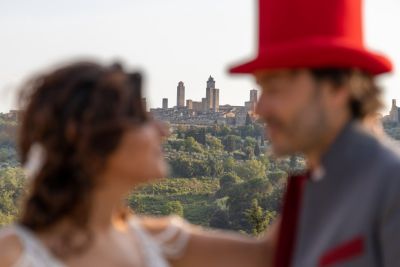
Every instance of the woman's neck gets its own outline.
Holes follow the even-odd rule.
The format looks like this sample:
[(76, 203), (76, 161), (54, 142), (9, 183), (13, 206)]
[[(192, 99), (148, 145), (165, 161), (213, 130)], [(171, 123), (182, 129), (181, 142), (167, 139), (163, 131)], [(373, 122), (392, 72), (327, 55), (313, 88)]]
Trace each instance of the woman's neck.
[(103, 230), (108, 229), (114, 224), (116, 216), (123, 205), (124, 199), (127, 193), (127, 186), (120, 186), (116, 187), (114, 181), (113, 185), (105, 183), (100, 185), (95, 188), (92, 194), (92, 198), (90, 211), (88, 223), (93, 230)]

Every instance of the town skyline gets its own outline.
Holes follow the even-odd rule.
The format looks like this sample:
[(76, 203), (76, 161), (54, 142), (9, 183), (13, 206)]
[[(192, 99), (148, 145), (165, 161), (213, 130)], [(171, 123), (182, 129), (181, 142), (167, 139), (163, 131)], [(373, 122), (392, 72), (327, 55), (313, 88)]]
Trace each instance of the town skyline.
[[(128, 69), (145, 71), (145, 93), (150, 107), (158, 107), (164, 98), (175, 99), (177, 81), (183, 80), (187, 89), (187, 98), (198, 100), (203, 96), (203, 85), (207, 77), (211, 74), (218, 79), (219, 87), (224, 89), (224, 93), (220, 100), (221, 104), (241, 105), (242, 99), (247, 99), (247, 89), (257, 88), (253, 78), (245, 75), (233, 76), (228, 74), (227, 70), (229, 66), (244, 59), (250, 58), (256, 53), (257, 27), (255, 11), (257, 2), (245, 0), (230, 1), (224, 0), (185, 1), (181, 0), (161, 1), (128, 1), (118, 0), (114, 1), (98, 0), (58, 2), (47, 0), (30, 1), (14, 0), (5, 0), (0, 2), (0, 33), (2, 40), (0, 71), (0, 113), (16, 108), (17, 90), (21, 84), (35, 74), (49, 69), (62, 62), (78, 59), (88, 59), (110, 64), (115, 60), (125, 62)], [(364, 7), (365, 37), (367, 46), (388, 55), (396, 65), (400, 66), (400, 37), (391, 30), (390, 25), (400, 25), (400, 0), (366, 0)], [(398, 67), (393, 74), (379, 77), (379, 83), (384, 89), (384, 101), (387, 107), (382, 113), (389, 113), (391, 98), (400, 99), (400, 71)]]
[[(220, 89), (216, 87), (216, 80), (210, 75), (206, 83), (204, 94), (200, 101), (185, 98), (186, 88), (183, 81), (179, 81), (176, 90), (176, 105), (169, 106), (168, 98), (162, 98), (162, 108), (150, 108), (150, 112), (156, 119), (173, 124), (207, 125), (221, 124), (237, 126), (241, 126), (245, 124), (248, 119), (257, 117), (255, 113), (255, 107), (258, 100), (258, 91), (254, 89), (250, 90), (249, 100), (244, 102), (244, 105), (235, 105), (233, 106), (228, 104), (220, 105)], [(147, 110), (147, 101), (144, 97), (143, 102)]]
[[(199, 102), (192, 98), (186, 97), (187, 89), (183, 80), (180, 80), (177, 84), (177, 92), (176, 103), (174, 107), (184, 107), (192, 105), (200, 104), (207, 105), (209, 109), (213, 109), (216, 110), (221, 103), (220, 98), (220, 88), (216, 88), (216, 81), (212, 74), (210, 74), (208, 79), (206, 82), (205, 93), (205, 97), (201, 97)], [(162, 97), (160, 105), (155, 105), (148, 108), (152, 109), (163, 108), (163, 109), (170, 108), (170, 98), (166, 97)], [(249, 90), (253, 92), (251, 94), (250, 101), (257, 99), (258, 90), (253, 88)], [(225, 105), (230, 105), (230, 103), (225, 103)]]

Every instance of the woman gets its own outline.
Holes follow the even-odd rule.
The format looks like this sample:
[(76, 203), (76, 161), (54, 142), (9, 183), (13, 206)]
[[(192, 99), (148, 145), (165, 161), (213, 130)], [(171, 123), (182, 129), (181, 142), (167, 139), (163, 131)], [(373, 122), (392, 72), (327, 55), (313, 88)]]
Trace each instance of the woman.
[(91, 62), (81, 62), (61, 68), (32, 80), (24, 90), (24, 112), (19, 139), (21, 159), (30, 172), (31, 182), (19, 222), (1, 231), (0, 244), (0, 266), (28, 267), (49, 266), (144, 266), (148, 267), (183, 266), (232, 266), (267, 266), (271, 258), (271, 236), (258, 240), (237, 234), (205, 231), (175, 217), (147, 218), (127, 214), (121, 207), (122, 199), (138, 184), (165, 177), (167, 169), (161, 148), (161, 142), (168, 132), (161, 124), (151, 119), (145, 111), (141, 98), (141, 75), (125, 73), (120, 65), (105, 67)]

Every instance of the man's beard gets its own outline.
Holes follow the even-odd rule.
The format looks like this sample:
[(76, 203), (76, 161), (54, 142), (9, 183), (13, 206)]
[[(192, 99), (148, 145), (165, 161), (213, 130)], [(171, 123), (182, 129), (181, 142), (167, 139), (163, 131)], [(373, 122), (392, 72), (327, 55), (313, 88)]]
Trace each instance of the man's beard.
[[(297, 114), (291, 121), (286, 123), (282, 120), (274, 116), (266, 119), (267, 127), (267, 137), (268, 135), (268, 127), (274, 127), (275, 131), (279, 131), (278, 141), (271, 140), (272, 147), (269, 149), (272, 154), (279, 157), (289, 156), (295, 154), (304, 154), (316, 147), (319, 143), (328, 128), (329, 123), (326, 113), (316, 98), (312, 103), (304, 109), (297, 113)], [(284, 139), (280, 141), (279, 139)]]

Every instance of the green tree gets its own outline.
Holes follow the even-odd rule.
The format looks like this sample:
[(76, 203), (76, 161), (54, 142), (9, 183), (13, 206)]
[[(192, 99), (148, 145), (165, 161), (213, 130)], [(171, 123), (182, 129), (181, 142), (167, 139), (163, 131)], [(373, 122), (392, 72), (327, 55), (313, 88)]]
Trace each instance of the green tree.
[(228, 135), (223, 138), (223, 144), (226, 150), (230, 152), (232, 152), (236, 150), (241, 148), (242, 142), (242, 140), (240, 136), (234, 135)]
[(266, 178), (266, 168), (264, 164), (258, 160), (254, 159), (250, 160), (248, 160), (237, 165), (235, 169), (235, 171), (240, 178), (244, 180), (248, 180), (254, 178)]
[(165, 204), (164, 211), (163, 213), (166, 215), (175, 214), (173, 215), (178, 215), (182, 217), (183, 217), (184, 213), (184, 209), (182, 204), (180, 201), (176, 200), (174, 201), (170, 201)]
[(257, 199), (252, 199), (252, 203), (250, 208), (246, 209), (244, 213), (252, 228), (251, 230), (252, 234), (256, 236), (263, 232), (267, 227), (269, 223), (269, 221), (267, 217), (266, 219), (266, 215), (263, 210), (258, 204), (258, 203)]
[(213, 214), (211, 218), (209, 223), (210, 227), (214, 228), (223, 229), (230, 229), (231, 227), (228, 215), (226, 211), (219, 209), (217, 209)]
[(182, 139), (186, 138), (185, 137), (186, 129), (187, 128), (181, 125), (179, 125), (176, 130), (177, 138)]
[(233, 157), (228, 157), (224, 159), (223, 163), (223, 167), (225, 172), (234, 172), (236, 164), (236, 163)]
[(202, 153), (203, 151), (202, 145), (197, 142), (193, 137), (187, 137), (184, 142), (184, 146), (186, 151), (193, 153), (193, 152), (198, 153)]
[(179, 139), (177, 140), (168, 140), (168, 142), (167, 142), (172, 149), (176, 150), (180, 151), (178, 150), (183, 150), (185, 149), (185, 145), (184, 140), (179, 140)]
[(255, 129), (253, 124), (248, 124), (250, 125), (246, 125), (239, 128), (241, 135), (243, 138), (248, 137), (256, 137), (255, 133)]
[(281, 170), (276, 170), (268, 172), (267, 176), (269, 181), (274, 184), (282, 184), (286, 181), (287, 173)]
[(193, 177), (194, 172), (191, 159), (184, 155), (181, 155), (176, 157), (169, 160), (170, 165), (172, 170), (172, 173), (173, 177), (182, 177), (189, 178)]
[(224, 147), (221, 141), (221, 140), (216, 137), (209, 135), (208, 134), (206, 143), (212, 151), (216, 152), (221, 151), (223, 151)]
[(218, 177), (222, 175), (224, 171), (224, 168), (223, 161), (217, 157), (211, 156), (213, 155), (208, 155), (207, 162), (204, 164), (207, 164), (209, 168), (210, 172), (211, 173), (209, 173), (211, 177)]
[(253, 122), (248, 112), (246, 115), (245, 123), (246, 127), (247, 125), (251, 125)]
[(241, 180), (239, 176), (238, 177), (235, 173), (229, 172), (231, 173), (226, 173), (220, 178), (219, 183), (220, 188), (216, 193), (216, 197), (219, 198), (223, 197), (223, 196), (227, 195), (228, 191), (235, 185), (241, 182)]
[(25, 191), (24, 187), (25, 181), (25, 177), (21, 168), (17, 167), (10, 167), (8, 168), (0, 169), (0, 225), (4, 225), (9, 223), (14, 220), (19, 213), (18, 202)]
[(268, 156), (264, 154), (265, 155), (260, 156), (258, 159), (265, 167), (267, 170), (270, 169), (270, 161)]
[(247, 136), (244, 141), (244, 146), (246, 147), (250, 147), (254, 148), (256, 146), (257, 142), (255, 138)]
[(186, 137), (192, 137), (199, 143), (203, 145), (207, 144), (206, 143), (206, 129), (202, 127), (201, 128), (197, 127), (191, 127), (186, 133)]
[(218, 130), (217, 128), (217, 135), (223, 137), (221, 136), (226, 136), (230, 134), (231, 133), (231, 129), (230, 127), (226, 125), (222, 125)]
[(244, 148), (244, 153), (246, 154), (246, 158), (249, 160), (254, 158), (255, 154), (254, 152), (254, 148), (250, 146), (248, 146)]
[(229, 188), (238, 183), (242, 181), (241, 180), (239, 176), (238, 177), (235, 173), (229, 172), (231, 173), (226, 173), (221, 177), (219, 182), (220, 188)]
[(259, 157), (261, 153), (261, 151), (258, 143), (257, 142), (254, 148), (254, 155), (257, 157)]
[(207, 165), (207, 161), (198, 159), (192, 159), (191, 161), (192, 169), (192, 173), (191, 177), (207, 177), (211, 176), (211, 167), (208, 163)]
[(253, 227), (249, 221), (244, 215), (246, 211), (251, 208), (253, 199), (257, 199), (259, 201), (263, 200), (263, 203), (268, 204), (269, 197), (271, 196), (274, 191), (273, 187), (266, 179), (253, 179), (234, 185), (227, 193), (228, 198), (227, 203), (229, 218), (233, 229), (238, 230), (244, 230), (249, 233), (253, 232), (252, 231)]

